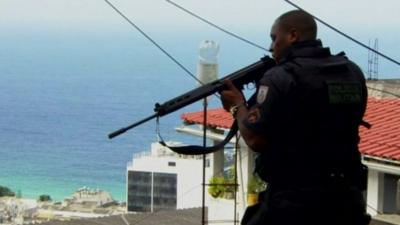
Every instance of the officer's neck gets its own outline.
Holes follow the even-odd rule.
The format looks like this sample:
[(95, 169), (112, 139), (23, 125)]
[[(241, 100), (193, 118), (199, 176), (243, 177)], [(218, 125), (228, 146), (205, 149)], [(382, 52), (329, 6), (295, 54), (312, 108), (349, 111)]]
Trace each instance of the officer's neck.
[(306, 40), (295, 42), (291, 45), (291, 48), (295, 48), (310, 47), (322, 47), (322, 43), (321, 40), (317, 39), (319, 40), (313, 39), (315, 40)]

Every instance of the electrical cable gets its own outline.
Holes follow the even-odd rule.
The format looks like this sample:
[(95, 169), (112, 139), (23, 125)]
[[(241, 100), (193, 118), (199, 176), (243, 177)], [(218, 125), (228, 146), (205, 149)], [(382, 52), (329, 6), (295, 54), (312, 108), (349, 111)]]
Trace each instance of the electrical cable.
[(334, 27), (327, 23), (310, 13), (306, 11), (302, 8), (295, 4), (289, 0), (284, 0), (284, 1), (298, 9), (308, 13), (309, 14), (316, 20), (336, 32), (350, 40), (371, 51), (394, 63), (400, 66), (400, 62), (399, 62), (388, 56), (373, 49), (359, 41), (352, 37), (348, 35)]
[[(201, 84), (203, 83), (185, 67), (156, 42), (141, 29), (112, 4), (107, 0), (103, 0), (129, 23), (152, 43), (168, 57), (174, 62), (182, 69), (193, 78)], [(220, 27), (213, 23), (205, 19), (175, 3), (170, 0), (165, 0), (169, 3), (177, 7), (193, 16), (214, 27), (224, 32), (255, 47), (268, 51), (267, 49), (260, 46), (229, 31)], [(311, 14), (317, 21), (318, 21), (336, 32), (367, 49), (377, 54), (398, 65), (400, 65), (400, 63), (397, 61), (369, 47), (353, 38), (337, 29)], [(400, 97), (399, 95), (389, 92), (369, 87), (368, 88), (375, 90), (381, 91), (392, 95), (398, 97)], [(295, 7), (301, 10), (306, 11), (301, 8), (288, 0), (283, 0)], [(379, 213), (380, 212), (369, 205), (367, 206), (374, 210)], [(191, 191), (187, 191), (184, 195), (188, 194)], [(124, 222), (127, 222), (123, 216)]]
[(259, 45), (231, 32), (223, 28), (208, 20), (203, 18), (189, 10), (174, 2), (170, 0), (165, 0), (169, 3), (180, 9), (185, 12), (208, 24), (213, 27), (221, 31), (234, 37), (251, 45), (257, 48), (261, 49), (265, 51), (269, 51), (269, 50)]
[[(232, 36), (253, 46), (264, 50), (269, 51), (268, 50), (256, 44), (229, 31), (204, 18), (187, 9), (180, 5), (170, 0), (165, 1), (169, 3), (185, 12), (206, 23), (210, 25), (227, 34)], [(315, 16), (308, 12), (292, 2), (288, 0), (283, 0), (295, 7), (310, 14), (313, 18), (326, 26), (331, 29), (345, 37), (365, 48), (372, 51), (389, 60), (396, 64), (400, 65), (400, 63), (393, 59), (375, 50), (346, 34), (334, 27)], [(372, 88), (373, 87), (369, 87), (367, 88), (371, 89), (392, 95), (396, 97), (400, 97), (400, 95), (386, 91)]]
[(203, 83), (192, 73), (176, 59), (163, 48), (154, 40), (148, 35), (139, 27), (126, 16), (108, 0), (103, 0), (121, 16), (131, 25), (145, 37), (152, 43), (160, 50), (169, 58), (175, 63), (188, 74), (197, 81), (201, 84), (203, 85)]
[[(367, 87), (367, 89), (371, 89), (372, 90), (377, 91), (388, 94), (394, 96), (398, 98), (400, 98), (400, 95), (396, 93), (388, 91), (375, 88), (374, 88), (370, 86), (366, 85)], [(362, 71), (365, 75), (366, 74), (365, 70), (362, 69)]]
[[(306, 11), (297, 5), (292, 2), (288, 0), (283, 0), (285, 1), (289, 4), (300, 10), (304, 11), (310, 14), (314, 19), (323, 24), (329, 28), (343, 36), (361, 46), (373, 52), (394, 63), (400, 66), (400, 62), (399, 62), (392, 58), (366, 45), (352, 37), (348, 35), (331, 25), (325, 22), (319, 18)], [(253, 46), (262, 49), (266, 51), (268, 51), (267, 49), (246, 39), (227, 30), (204, 18), (198, 15), (178, 4), (170, 0), (165, 0), (169, 3), (198, 19), (210, 25), (227, 34), (232, 36)]]
[[(191, 187), (191, 188), (183, 193), (179, 196), (177, 196), (177, 200), (180, 199), (181, 199), (185, 196), (191, 194), (191, 192), (198, 188), (199, 188), (203, 185), (202, 184), (198, 184)], [(135, 221), (132, 225), (137, 225), (141, 223), (143, 221), (155, 215), (152, 213), (148, 213), (148, 214), (143, 216), (143, 218), (141, 218)], [(224, 175), (224, 171), (223, 171), (213, 175), (216, 176), (222, 176)], [(129, 223), (124, 216), (121, 216), (125, 223), (128, 225)], [(226, 187), (226, 184), (216, 184), (219, 185), (223, 186), (225, 185)], [(246, 158), (248, 155), (245, 156), (245, 157)], [(233, 185), (237, 185), (239, 184), (235, 184)], [(123, 213), (122, 215), (124, 215)]]
[(398, 98), (400, 98), (400, 95), (396, 94), (395, 93), (383, 90), (371, 87), (367, 85), (367, 88), (372, 90), (377, 91), (388, 94), (394, 96)]
[[(204, 83), (200, 80), (182, 64), (174, 57), (169, 53), (162, 47), (153, 39), (148, 35), (145, 33), (143, 29), (142, 29), (138, 26), (131, 20), (126, 16), (108, 0), (103, 0), (113, 9), (122, 17), (132, 26), (138, 31), (147, 39), (152, 43), (169, 58), (183, 70), (190, 76), (196, 80), (199, 84), (204, 85)], [(216, 93), (212, 94), (218, 98), (220, 98), (220, 96)]]

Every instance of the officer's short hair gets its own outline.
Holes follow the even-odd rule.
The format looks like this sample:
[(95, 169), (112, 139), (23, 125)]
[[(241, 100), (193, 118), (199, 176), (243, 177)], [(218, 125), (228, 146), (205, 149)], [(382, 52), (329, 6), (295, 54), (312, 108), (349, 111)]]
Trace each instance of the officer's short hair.
[(293, 10), (283, 14), (279, 17), (278, 17), (276, 21), (279, 25), (282, 28), (288, 31), (291, 29), (296, 29), (300, 34), (302, 39), (305, 40), (315, 40), (317, 35), (317, 25), (312, 15), (302, 10)]

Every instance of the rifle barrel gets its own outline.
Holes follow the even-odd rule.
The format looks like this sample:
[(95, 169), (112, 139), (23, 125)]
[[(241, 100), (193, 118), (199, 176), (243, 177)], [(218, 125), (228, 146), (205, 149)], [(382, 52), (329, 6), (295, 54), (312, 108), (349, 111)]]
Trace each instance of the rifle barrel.
[(156, 113), (152, 115), (135, 123), (128, 126), (120, 129), (113, 132), (108, 135), (108, 138), (111, 139), (137, 126), (148, 121), (157, 117), (159, 115)]
[(168, 114), (180, 109), (201, 99), (222, 90), (224, 87), (224, 79), (230, 79), (237, 88), (241, 89), (243, 85), (247, 84), (251, 82), (258, 82), (266, 71), (270, 69), (275, 66), (275, 61), (266, 55), (258, 61), (250, 65), (228, 75), (220, 79), (215, 81), (196, 88), (170, 100), (165, 102), (162, 104), (156, 103), (154, 111), (156, 113), (131, 125), (120, 129), (111, 133), (107, 136), (111, 139), (139, 125), (157, 117), (161, 117)]

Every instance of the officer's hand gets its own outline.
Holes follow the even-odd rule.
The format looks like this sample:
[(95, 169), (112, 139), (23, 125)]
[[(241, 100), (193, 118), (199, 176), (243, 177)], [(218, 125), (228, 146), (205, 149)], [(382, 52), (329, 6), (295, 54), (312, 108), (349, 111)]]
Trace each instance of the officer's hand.
[(244, 96), (243, 95), (241, 91), (237, 89), (229, 79), (225, 79), (227, 80), (224, 80), (224, 84), (226, 85), (227, 89), (220, 92), (221, 96), (221, 100), (223, 107), (226, 111), (229, 111), (232, 106), (237, 105), (244, 104), (245, 102)]

